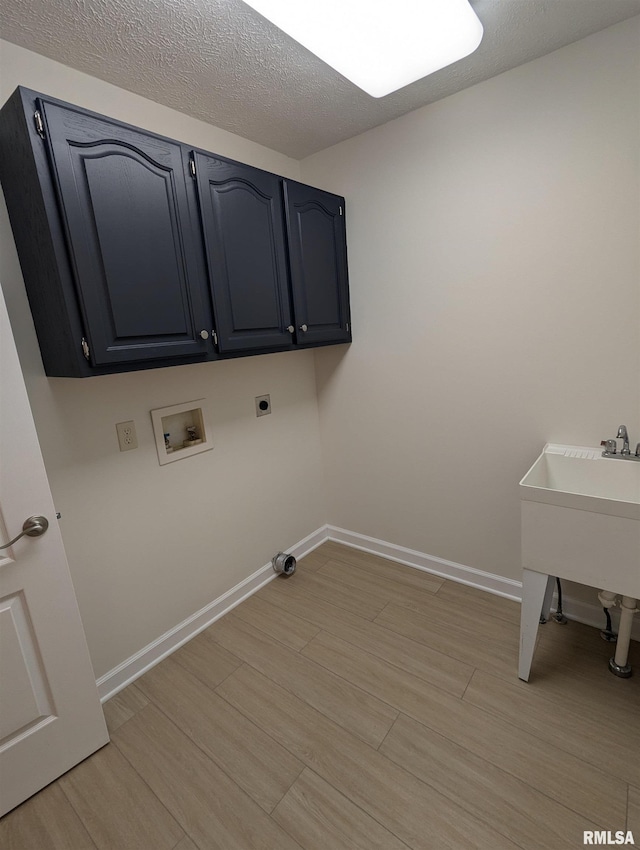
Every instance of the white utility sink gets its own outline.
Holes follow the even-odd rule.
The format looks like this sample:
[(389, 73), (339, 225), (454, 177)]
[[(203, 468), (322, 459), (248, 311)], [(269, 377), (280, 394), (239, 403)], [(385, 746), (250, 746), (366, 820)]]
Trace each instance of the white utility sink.
[(522, 535), (523, 609), (521, 625), (521, 647), (520, 678), (528, 679), (541, 605), (548, 611), (553, 590), (551, 577), (563, 578), (628, 597), (631, 603), (640, 597), (640, 461), (602, 458), (602, 449), (596, 448), (548, 444), (520, 483)]
[(548, 444), (520, 483), (521, 499), (640, 520), (640, 462), (602, 457), (602, 449), (596, 449)]
[(603, 458), (601, 449), (547, 444), (542, 453), (520, 483), (522, 530), (522, 567), (637, 598), (640, 594), (640, 462)]

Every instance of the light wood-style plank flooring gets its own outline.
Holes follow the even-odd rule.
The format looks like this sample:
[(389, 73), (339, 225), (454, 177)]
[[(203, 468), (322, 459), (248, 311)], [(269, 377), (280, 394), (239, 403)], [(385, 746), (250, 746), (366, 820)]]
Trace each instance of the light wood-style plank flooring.
[(595, 630), (576, 624), (542, 626), (530, 684), (517, 680), (519, 605), (334, 543), (326, 543), (302, 561), (293, 577), (276, 579), (104, 705), (112, 742), (0, 821), (0, 846), (5, 850), (327, 850), (557, 850), (583, 847), (583, 830), (634, 830), (637, 845), (640, 841), (640, 656), (638, 644), (631, 644), (637, 676), (625, 681), (611, 676), (605, 663), (613, 650)]

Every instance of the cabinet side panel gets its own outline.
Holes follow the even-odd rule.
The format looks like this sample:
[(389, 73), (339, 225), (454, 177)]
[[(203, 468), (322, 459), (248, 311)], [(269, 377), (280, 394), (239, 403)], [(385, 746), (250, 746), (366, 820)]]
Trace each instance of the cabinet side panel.
[(51, 376), (79, 377), (89, 373), (81, 353), (82, 326), (73, 294), (71, 276), (64, 238), (59, 226), (56, 202), (50, 182), (44, 144), (32, 126), (32, 105), (27, 94), (17, 90), (2, 108), (0, 124), (0, 177), (46, 373)]

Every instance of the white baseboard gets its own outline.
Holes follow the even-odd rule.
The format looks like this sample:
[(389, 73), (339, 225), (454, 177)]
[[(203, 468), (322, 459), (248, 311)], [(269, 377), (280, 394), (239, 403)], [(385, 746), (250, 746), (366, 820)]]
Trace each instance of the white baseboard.
[(517, 581), (462, 565), (371, 537), (329, 525), (327, 526), (329, 539), (363, 551), (371, 553), (423, 571), (517, 601), (521, 601), (522, 583)]
[[(310, 553), (324, 542), (330, 540), (460, 583), (519, 602), (522, 596), (522, 582), (503, 577), (330, 525), (324, 525), (285, 551), (299, 559)], [(96, 681), (102, 703), (107, 700), (276, 577), (270, 562), (231, 589), (145, 647)], [(574, 620), (602, 629), (606, 623), (600, 604), (574, 600), (565, 594), (563, 598), (563, 610), (568, 619)], [(635, 619), (632, 637), (640, 641), (640, 615)], [(617, 621), (617, 608), (610, 610), (615, 628)]]
[[(521, 582), (432, 556), (391, 543), (333, 526), (328, 524), (327, 531), (329, 539), (360, 550), (386, 558), (423, 571), (497, 595), (521, 602), (522, 596), (522, 586)], [(567, 594), (563, 593), (563, 611), (567, 618), (601, 629), (605, 628), (605, 616), (594, 592), (594, 603), (573, 599)], [(633, 620), (632, 639), (640, 641), (640, 614)], [(610, 609), (614, 630), (616, 630), (619, 617), (619, 607)]]
[[(145, 647), (97, 680), (98, 693), (102, 702), (106, 701), (217, 620), (276, 577), (271, 561), (232, 588)], [(298, 559), (308, 554), (328, 539), (325, 525), (293, 546), (285, 550)]]

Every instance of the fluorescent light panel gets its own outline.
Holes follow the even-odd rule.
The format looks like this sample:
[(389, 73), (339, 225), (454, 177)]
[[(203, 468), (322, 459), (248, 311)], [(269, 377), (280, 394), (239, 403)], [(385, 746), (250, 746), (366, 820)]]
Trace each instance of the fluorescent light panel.
[(482, 25), (467, 0), (245, 0), (246, 3), (356, 85), (374, 97), (381, 97), (424, 77), (472, 53), (479, 46), (483, 33)]

